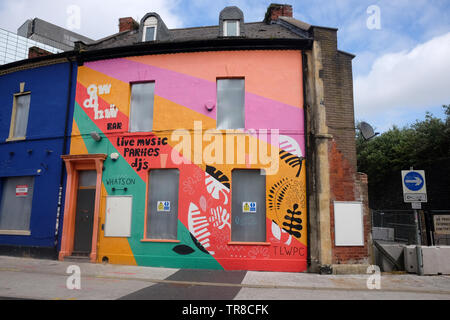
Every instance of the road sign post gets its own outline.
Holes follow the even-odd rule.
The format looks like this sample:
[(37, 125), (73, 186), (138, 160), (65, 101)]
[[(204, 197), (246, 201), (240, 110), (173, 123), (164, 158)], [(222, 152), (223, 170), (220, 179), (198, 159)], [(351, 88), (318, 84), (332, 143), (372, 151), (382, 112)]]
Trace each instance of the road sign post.
[(425, 171), (421, 170), (415, 170), (414, 171), (412, 167), (409, 171), (402, 171), (402, 181), (404, 198), (404, 202), (411, 203), (414, 210), (414, 216), (416, 227), (416, 246), (418, 267), (419, 275), (423, 275), (423, 261), (421, 243), (420, 226), (419, 219), (418, 206), (422, 203), (426, 203), (427, 201), (426, 183), (425, 176)]

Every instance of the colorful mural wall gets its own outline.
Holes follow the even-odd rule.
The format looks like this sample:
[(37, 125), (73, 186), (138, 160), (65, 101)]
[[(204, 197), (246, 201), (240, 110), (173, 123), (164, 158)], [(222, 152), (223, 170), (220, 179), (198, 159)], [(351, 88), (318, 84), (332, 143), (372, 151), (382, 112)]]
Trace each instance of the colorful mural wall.
[[(131, 231), (128, 237), (108, 237), (99, 227), (97, 262), (107, 259), (110, 263), (181, 268), (198, 268), (239, 270), (306, 271), (307, 262), (305, 150), (303, 107), (302, 60), (300, 51), (265, 51), (206, 52), (142, 56), (85, 63), (78, 71), (76, 97), (70, 155), (107, 154), (102, 175), (102, 188), (99, 225), (105, 225), (107, 213), (106, 203), (108, 197), (122, 195), (132, 196)], [(261, 243), (231, 242), (231, 225), (251, 223), (251, 219), (236, 219), (232, 211), (232, 171), (238, 169), (265, 169), (266, 203), (260, 204), (266, 208), (266, 241)], [(145, 230), (148, 223), (148, 208), (149, 170), (163, 168), (179, 168), (178, 223), (176, 240), (165, 241), (146, 238)], [(216, 130), (216, 82), (218, 78), (245, 78), (245, 130)], [(129, 133), (131, 83), (155, 81), (155, 90), (152, 133)], [(104, 138), (100, 141), (93, 141), (90, 132), (97, 132)], [(245, 137), (245, 146), (227, 143)], [(119, 155), (117, 160), (110, 159), (113, 152)]]

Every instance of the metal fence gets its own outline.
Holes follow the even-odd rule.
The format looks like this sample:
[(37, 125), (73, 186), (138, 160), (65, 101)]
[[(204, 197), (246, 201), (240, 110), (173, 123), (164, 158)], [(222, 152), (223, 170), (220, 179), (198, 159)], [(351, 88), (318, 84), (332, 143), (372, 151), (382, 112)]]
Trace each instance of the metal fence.
[[(371, 210), (372, 222), (372, 235), (374, 240), (412, 245), (416, 244), (416, 226), (414, 218), (414, 210)], [(450, 217), (450, 210), (431, 210), (427, 211), (419, 211), (419, 223), (422, 241), (422, 245), (439, 246), (450, 245), (450, 234), (444, 234), (435, 230), (435, 216), (446, 217)]]
[(372, 210), (372, 223), (374, 240), (378, 240), (408, 244), (416, 244), (416, 227), (414, 219), (414, 210)]
[(1, 65), (29, 58), (28, 57), (28, 52), (29, 48), (35, 46), (50, 52), (53, 53), (59, 53), (63, 51), (54, 47), (20, 36), (19, 36), (14, 33), (0, 28), (0, 65)]

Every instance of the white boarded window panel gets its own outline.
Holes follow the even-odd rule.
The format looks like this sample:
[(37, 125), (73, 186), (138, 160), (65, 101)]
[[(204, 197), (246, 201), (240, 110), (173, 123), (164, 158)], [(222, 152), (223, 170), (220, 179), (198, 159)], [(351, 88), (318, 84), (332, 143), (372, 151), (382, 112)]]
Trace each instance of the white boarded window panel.
[(106, 237), (130, 237), (131, 233), (132, 200), (133, 198), (130, 196), (108, 196), (106, 201), (105, 236)]
[(364, 246), (363, 212), (362, 203), (354, 202), (334, 202), (335, 238), (335, 246)]

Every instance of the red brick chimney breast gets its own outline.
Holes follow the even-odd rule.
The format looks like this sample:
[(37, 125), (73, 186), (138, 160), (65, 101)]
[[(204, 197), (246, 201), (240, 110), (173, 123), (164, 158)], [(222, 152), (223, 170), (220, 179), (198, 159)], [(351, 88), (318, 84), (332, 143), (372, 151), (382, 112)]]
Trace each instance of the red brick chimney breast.
[(264, 20), (264, 22), (269, 23), (273, 21), (277, 21), (280, 16), (290, 17), (293, 17), (293, 9), (292, 5), (284, 4), (270, 4), (267, 10)]
[(38, 57), (42, 56), (50, 55), (54, 54), (38, 47), (34, 46), (29, 48), (28, 57), (29, 59)]
[(139, 23), (135, 21), (132, 17), (125, 17), (119, 19), (119, 32), (129, 31), (136, 30), (139, 28)]

